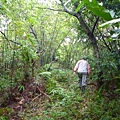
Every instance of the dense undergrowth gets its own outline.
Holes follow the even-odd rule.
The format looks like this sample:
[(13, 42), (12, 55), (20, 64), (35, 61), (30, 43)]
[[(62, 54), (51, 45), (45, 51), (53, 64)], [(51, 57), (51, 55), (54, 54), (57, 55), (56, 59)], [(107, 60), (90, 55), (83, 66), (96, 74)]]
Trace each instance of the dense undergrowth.
[[(119, 108), (120, 104), (120, 100), (118, 94), (119, 94), (119, 90), (118, 89), (113, 93), (111, 93), (116, 95), (112, 100), (110, 95), (106, 96), (108, 97), (104, 96), (109, 93), (104, 93), (105, 95), (102, 95), (101, 91), (96, 91), (96, 89), (94, 85), (88, 85), (88, 86), (84, 94), (82, 93), (81, 92), (78, 82), (78, 77), (73, 75), (72, 71), (64, 70), (55, 69), (49, 72), (43, 72), (38, 75), (34, 81), (30, 81), (32, 82), (26, 85), (28, 86), (32, 85), (32, 91), (28, 91), (31, 93), (25, 94), (26, 96), (31, 94), (32, 97), (22, 106), (16, 114), (17, 114), (17, 118), (13, 118), (16, 120), (119, 120), (120, 118), (120, 112)], [(12, 114), (13, 116), (13, 112), (9, 106), (4, 107), (6, 108), (1, 108), (0, 111), (0, 120), (8, 120), (13, 119)], [(5, 114), (3, 113), (3, 109), (8, 112), (10, 114)], [(24, 87), (24, 89), (21, 94), (29, 87)], [(92, 82), (92, 81), (88, 79), (88, 82)], [(22, 97), (25, 99), (23, 95)], [(34, 92), (34, 97), (33, 95)]]

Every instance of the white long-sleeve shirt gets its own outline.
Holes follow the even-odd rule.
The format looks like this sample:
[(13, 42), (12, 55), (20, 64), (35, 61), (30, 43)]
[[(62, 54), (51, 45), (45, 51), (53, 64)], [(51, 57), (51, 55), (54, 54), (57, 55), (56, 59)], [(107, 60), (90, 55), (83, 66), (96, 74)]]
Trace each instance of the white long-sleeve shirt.
[(82, 59), (83, 60), (79, 60), (75, 66), (74, 69), (75, 73), (77, 71), (79, 73), (90, 73), (90, 68), (89, 64), (86, 60)]

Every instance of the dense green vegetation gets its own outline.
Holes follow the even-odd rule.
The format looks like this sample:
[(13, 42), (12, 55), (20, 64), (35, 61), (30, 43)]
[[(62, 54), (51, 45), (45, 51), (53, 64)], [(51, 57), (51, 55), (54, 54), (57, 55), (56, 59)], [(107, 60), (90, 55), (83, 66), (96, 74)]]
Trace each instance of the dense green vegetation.
[[(91, 85), (89, 85), (87, 89), (85, 94), (82, 94), (78, 84), (77, 77), (75, 77), (72, 75), (72, 71), (64, 70), (53, 70), (50, 72), (43, 72), (41, 76), (42, 80), (47, 78), (47, 81), (45, 81), (46, 87), (46, 92), (49, 97), (45, 102), (44, 105), (44, 109), (42, 108), (42, 104), (37, 101), (37, 107), (36, 105), (35, 107), (33, 102), (30, 106), (29, 105), (27, 111), (24, 112), (23, 111), (21, 115), (25, 120), (31, 118), (31, 120), (44, 120), (62, 120), (60, 119), (67, 120), (84, 120), (82, 119), (89, 120), (94, 120), (98, 119), (102, 120), (106, 119), (111, 120), (118, 120), (120, 116), (119, 113), (119, 109), (120, 101), (117, 96), (113, 98), (113, 96), (107, 96), (102, 97), (100, 93), (95, 91), (95, 86)], [(41, 114), (40, 109), (42, 109), (42, 113)], [(31, 109), (34, 109), (32, 112)], [(91, 82), (90, 79), (89, 82)], [(39, 107), (39, 111), (38, 109)]]
[[(119, 9), (120, 5), (120, 1), (116, 0), (112, 1), (108, 0), (59, 0), (53, 0), (44, 2), (37, 0), (0, 0), (0, 73), (0, 120), (57, 120), (120, 120), (120, 114), (119, 108), (120, 102), (120, 53), (120, 13)], [(77, 76), (73, 76), (73, 69), (75, 64), (82, 56), (86, 56), (91, 66), (91, 73), (88, 79), (89, 84), (85, 93), (86, 94), (82, 94), (79, 87)]]

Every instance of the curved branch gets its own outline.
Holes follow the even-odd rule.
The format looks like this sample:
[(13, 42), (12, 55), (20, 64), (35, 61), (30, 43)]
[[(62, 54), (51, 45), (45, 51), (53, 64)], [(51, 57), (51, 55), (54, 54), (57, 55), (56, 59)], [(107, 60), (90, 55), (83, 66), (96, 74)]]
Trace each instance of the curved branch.
[(10, 40), (6, 37), (5, 32), (4, 34), (1, 30), (0, 32), (4, 37), (6, 40), (18, 45), (23, 46), (21, 44), (12, 40)]
[(110, 52), (112, 51), (112, 50), (106, 42), (102, 33), (100, 32), (102, 39), (106, 47), (107, 47)]
[(63, 2), (63, 0), (60, 0), (61, 3), (64, 9), (64, 13), (65, 12), (71, 15), (76, 16), (76, 13), (68, 9), (67, 8)]
[(37, 7), (40, 9), (45, 9), (55, 11), (62, 12), (66, 12), (64, 10), (58, 9), (57, 10), (52, 8), (43, 8)]
[[(63, 2), (63, 0), (60, 0), (61, 3), (63, 7), (65, 12), (69, 13), (71, 15), (75, 16), (78, 20), (80, 24), (89, 38), (90, 39), (94, 50), (94, 54), (96, 58), (99, 58), (99, 51), (96, 38), (85, 22), (83, 19), (82, 14), (81, 16), (82, 9), (83, 11), (84, 7), (76, 13), (67, 9), (67, 8)], [(93, 30), (94, 32), (95, 27), (94, 27)], [(95, 26), (96, 26), (97, 23), (94, 25)]]

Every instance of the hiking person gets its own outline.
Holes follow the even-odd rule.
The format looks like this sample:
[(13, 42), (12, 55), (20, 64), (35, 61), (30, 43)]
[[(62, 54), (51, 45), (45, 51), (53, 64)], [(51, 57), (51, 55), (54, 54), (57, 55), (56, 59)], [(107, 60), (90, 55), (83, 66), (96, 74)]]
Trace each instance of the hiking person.
[(86, 91), (85, 90), (86, 85), (87, 86), (86, 82), (87, 80), (87, 76), (89, 76), (90, 72), (90, 67), (89, 63), (85, 60), (85, 57), (81, 57), (83, 58), (77, 62), (74, 68), (74, 75), (76, 75), (76, 71), (78, 73), (79, 81), (81, 88), (82, 92)]

